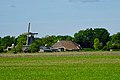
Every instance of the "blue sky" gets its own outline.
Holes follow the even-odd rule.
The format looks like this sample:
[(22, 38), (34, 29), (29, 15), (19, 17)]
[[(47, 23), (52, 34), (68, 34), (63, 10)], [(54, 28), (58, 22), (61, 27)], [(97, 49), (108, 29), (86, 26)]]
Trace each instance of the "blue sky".
[(9, 35), (13, 36), (17, 36), (27, 31), (27, 27), (29, 22), (31, 22), (31, 31), (33, 32), (37, 32), (39, 33), (38, 37), (43, 37), (47, 35), (68, 35), (73, 36), (74, 34), (80, 30), (82, 30), (88, 28), (106, 28), (109, 32), (111, 35), (120, 32), (120, 0), (0, 0), (0, 37), (3, 37)]

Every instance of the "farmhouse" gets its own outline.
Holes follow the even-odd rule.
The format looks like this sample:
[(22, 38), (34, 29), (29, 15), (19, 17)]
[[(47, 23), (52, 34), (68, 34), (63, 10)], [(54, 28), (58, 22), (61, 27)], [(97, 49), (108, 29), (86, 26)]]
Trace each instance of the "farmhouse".
[(72, 41), (61, 40), (63, 41), (59, 41), (52, 46), (53, 49), (58, 49), (58, 51), (76, 51), (80, 50), (81, 47), (79, 47), (81, 46), (76, 43)]

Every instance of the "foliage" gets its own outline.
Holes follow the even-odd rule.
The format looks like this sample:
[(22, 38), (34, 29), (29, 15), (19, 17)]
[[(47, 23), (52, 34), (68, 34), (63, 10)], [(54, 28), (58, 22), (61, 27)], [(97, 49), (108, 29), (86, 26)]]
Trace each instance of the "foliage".
[(41, 39), (42, 44), (40, 45), (50, 47), (55, 43), (57, 42), (56, 37), (57, 36), (52, 35), (54, 36), (47, 36), (43, 38), (41, 38)]
[(30, 46), (30, 47), (29, 49), (31, 53), (38, 52), (39, 50), (39, 45), (37, 43), (33, 42)]
[[(93, 29), (91, 28), (89, 29), (87, 29), (83, 31), (79, 31), (79, 33), (74, 35), (77, 35), (78, 35), (79, 39), (78, 37), (78, 42), (81, 42), (79, 43), (82, 47), (89, 48), (93, 48), (93, 41), (94, 39), (93, 34), (94, 36)], [(76, 36), (75, 37), (76, 40)], [(81, 35), (80, 36), (80, 34), (81, 34)]]
[(82, 51), (96, 51), (94, 49), (88, 48), (83, 48)]
[(112, 49), (120, 49), (120, 44), (112, 44), (111, 50)]
[(96, 39), (95, 37), (94, 42), (94, 46), (95, 50), (100, 50), (100, 49), (102, 45), (97, 37)]
[(0, 80), (39, 80), (120, 80), (120, 54), (115, 52), (103, 52), (105, 53), (99, 52), (90, 52), (84, 53), (74, 52), (70, 53), (69, 52), (65, 53), (56, 53), (32, 54), (19, 54), (15, 55), (13, 54), (9, 54), (6, 56), (3, 55), (0, 59)]
[(13, 48), (12, 51), (15, 55), (17, 52), (16, 48)]
[(115, 44), (114, 42), (113, 45), (111, 41), (108, 41), (106, 46), (104, 46), (103, 50), (111, 51), (109, 50), (112, 49), (113, 51), (113, 49), (117, 51), (120, 49), (120, 44), (119, 43)]
[(110, 38), (109, 35), (108, 31), (106, 29), (102, 28), (94, 28), (96, 29), (89, 28), (91, 29), (81, 30), (79, 32), (74, 34), (74, 41), (81, 45), (83, 48), (93, 48), (94, 46), (93, 47), (94, 43), (94, 39), (97, 38), (98, 38), (102, 45), (105, 46), (106, 44), (106, 42), (108, 42)]
[(109, 51), (110, 51), (110, 50), (112, 47), (112, 43), (109, 41), (108, 41), (106, 46), (106, 50)]
[(50, 47), (54, 44), (59, 40), (70, 40), (74, 39), (70, 36), (59, 36), (61, 35), (57, 36), (53, 35), (51, 36), (47, 35), (47, 36), (40, 38), (39, 38), (33, 42), (37, 43), (39, 46), (43, 46)]
[[(36, 38), (31, 47), (31, 52), (35, 52), (38, 51), (38, 45), (39, 47), (42, 46), (51, 47), (53, 45), (59, 40), (61, 41), (62, 40), (69, 40), (74, 41), (79, 44), (80, 44), (82, 48), (98, 49), (102, 50), (101, 49), (109, 51), (111, 49), (116, 49), (114, 48), (119, 49), (120, 47), (119, 48), (120, 40), (120, 32), (118, 32), (118, 33), (111, 36), (108, 35), (110, 35), (106, 29), (104, 28), (97, 28), (91, 29), (93, 28), (89, 28), (85, 30), (81, 30), (73, 35), (75, 36), (73, 37), (72, 37), (68, 35), (63, 36), (61, 35), (56, 36), (56, 35), (49, 36), (48, 34), (47, 36), (40, 38)], [(17, 38), (9, 36), (6, 36), (2, 38), (0, 36), (0, 46), (3, 47), (3, 52), (4, 50), (5, 52), (4, 48), (5, 49), (9, 46), (10, 46), (14, 43), (16, 47), (15, 46), (15, 51), (18, 52), (22, 52), (22, 46), (25, 45), (26, 45), (27, 36), (23, 34), (21, 36), (20, 34)], [(98, 43), (95, 44), (94, 41), (97, 38), (99, 41), (99, 45), (97, 45)], [(96, 44), (96, 48), (95, 46)]]
[(102, 41), (102, 43), (104, 47), (109, 40), (110, 40), (110, 36), (108, 35), (110, 35), (106, 29), (104, 28), (95, 28), (94, 31), (94, 38), (98, 38), (101, 43)]
[(15, 52), (22, 52), (22, 46), (25, 45), (26, 45), (27, 36), (25, 35), (20, 35), (16, 38), (16, 42), (17, 46), (16, 44)]
[(17, 53), (18, 52), (22, 52), (22, 45), (23, 47), (22, 43), (18, 43), (15, 49)]
[(1, 45), (1, 40), (2, 38), (0, 36), (0, 47)]
[(20, 35), (16, 38), (16, 42), (17, 44), (26, 45), (27, 36), (25, 35)]
[(3, 52), (3, 47), (0, 46), (0, 53)]
[(0, 43), (2, 43), (0, 45), (3, 46), (4, 50), (5, 49), (9, 46), (11, 46), (14, 42), (15, 44), (15, 37), (5, 36), (6, 37), (2, 38)]
[(115, 44), (119, 44), (118, 43), (120, 44), (120, 32), (118, 32), (118, 33), (111, 36), (111, 42)]
[(60, 41), (63, 40), (73, 40), (73, 38), (72, 37), (67, 35), (63, 36), (60, 35), (56, 37), (57, 41), (60, 40)]

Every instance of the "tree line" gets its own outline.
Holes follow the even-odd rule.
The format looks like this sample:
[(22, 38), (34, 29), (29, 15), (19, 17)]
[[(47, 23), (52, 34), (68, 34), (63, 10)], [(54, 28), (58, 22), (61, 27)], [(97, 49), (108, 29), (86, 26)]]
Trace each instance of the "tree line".
[[(67, 35), (64, 36), (60, 35), (56, 36), (56, 35), (49, 36), (49, 35), (46, 36), (41, 38), (37, 38), (33, 41), (31, 45), (30, 44), (29, 52), (38, 52), (41, 45), (42, 46), (50, 47), (54, 44), (59, 40), (70, 40), (76, 42), (78, 44), (80, 44), (83, 50), (104, 50), (109, 51), (110, 49), (114, 49), (119, 50), (120, 48), (120, 32), (119, 32), (116, 34), (110, 36), (110, 33), (106, 30), (108, 29), (102, 28), (89, 28), (85, 30), (81, 30), (74, 34), (74, 37)], [(6, 36), (2, 38), (0, 36), (0, 52), (6, 52), (6, 50), (5, 50), (8, 46), (12, 46), (13, 43), (15, 46), (15, 48), (12, 48), (14, 49), (10, 51), (21, 52), (22, 52), (22, 46), (26, 44), (27, 37), (28, 36), (20, 34), (22, 35), (20, 35), (16, 38), (12, 36)]]

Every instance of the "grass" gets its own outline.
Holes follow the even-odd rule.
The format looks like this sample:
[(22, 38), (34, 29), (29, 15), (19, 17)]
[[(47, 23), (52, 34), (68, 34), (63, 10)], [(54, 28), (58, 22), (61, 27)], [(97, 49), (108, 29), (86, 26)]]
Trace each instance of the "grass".
[(62, 52), (60, 53), (41, 53), (23, 54), (0, 54), (0, 80), (120, 80), (120, 52)]

